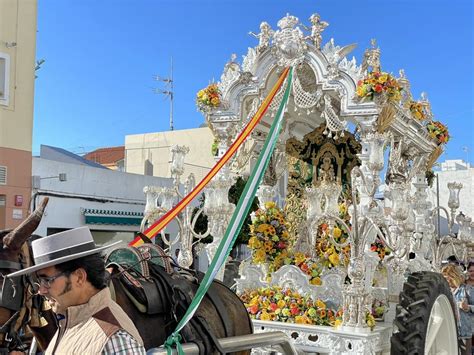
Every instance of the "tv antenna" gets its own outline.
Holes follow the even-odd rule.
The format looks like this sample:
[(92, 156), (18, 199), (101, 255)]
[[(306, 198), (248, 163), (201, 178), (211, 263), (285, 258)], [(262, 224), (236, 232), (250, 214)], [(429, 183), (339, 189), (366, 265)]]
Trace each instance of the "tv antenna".
[(466, 155), (466, 164), (468, 168), (470, 167), (469, 156), (469, 147), (467, 146), (463, 146), (462, 149), (464, 153), (465, 151)]
[(173, 61), (171, 56), (170, 71), (170, 76), (166, 78), (167, 77), (163, 77), (156, 75), (152, 78), (156, 81), (159, 81), (165, 83), (165, 85), (164, 89), (156, 88), (152, 89), (155, 94), (161, 94), (165, 96), (165, 98), (170, 98), (170, 120), (169, 122), (170, 126), (170, 130), (173, 131), (174, 130), (173, 111), (173, 100), (174, 96), (173, 85)]

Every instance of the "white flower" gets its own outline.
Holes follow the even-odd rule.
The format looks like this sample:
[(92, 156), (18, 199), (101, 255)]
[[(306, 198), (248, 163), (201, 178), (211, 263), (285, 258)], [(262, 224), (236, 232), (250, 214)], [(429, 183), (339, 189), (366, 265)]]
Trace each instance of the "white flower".
[(255, 211), (250, 214), (250, 215), (252, 223), (254, 223), (257, 219), (255, 212)]

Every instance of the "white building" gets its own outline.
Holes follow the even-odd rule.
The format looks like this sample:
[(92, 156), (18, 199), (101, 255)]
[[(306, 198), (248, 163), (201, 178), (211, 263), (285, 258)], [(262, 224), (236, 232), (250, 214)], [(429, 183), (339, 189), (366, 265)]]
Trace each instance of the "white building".
[(201, 181), (214, 165), (215, 160), (211, 153), (211, 149), (214, 139), (211, 130), (207, 127), (200, 128), (131, 135), (125, 136), (125, 171), (131, 173), (163, 177), (170, 177), (169, 165), (171, 158), (170, 150), (173, 145), (187, 146), (190, 152), (185, 156), (184, 166), (185, 170), (183, 176), (184, 179), (191, 173), (193, 173), (197, 182)]
[(449, 210), (448, 204), (449, 192), (447, 184), (451, 182), (457, 182), (462, 184), (463, 186), (459, 193), (460, 206), (456, 213), (462, 212), (466, 215), (474, 219), (474, 168), (470, 166), (470, 164), (460, 160), (447, 160), (440, 164), (440, 170), (434, 172), (437, 176), (438, 182), (434, 179), (432, 188), (431, 189), (430, 198), (433, 206), (437, 206), (437, 185), (439, 185), (439, 205)]
[[(46, 195), (50, 199), (46, 212), (36, 233), (43, 236), (72, 228), (83, 226), (89, 226), (97, 244), (101, 244), (114, 240), (131, 241), (139, 230), (145, 205), (145, 196), (142, 189), (147, 185), (162, 186), (171, 186), (171, 179), (140, 175), (114, 171), (59, 148), (41, 146), (41, 157), (33, 157), (33, 193), (31, 203), (35, 207)], [(167, 233), (177, 234), (171, 225)]]

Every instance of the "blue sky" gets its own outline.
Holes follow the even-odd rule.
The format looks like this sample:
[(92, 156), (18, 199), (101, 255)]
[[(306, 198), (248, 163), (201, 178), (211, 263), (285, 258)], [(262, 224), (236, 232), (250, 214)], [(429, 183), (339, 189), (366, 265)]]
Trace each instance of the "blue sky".
[(402, 67), (410, 81), (415, 99), (423, 91), (427, 91), (436, 119), (448, 124), (452, 138), (442, 159), (467, 158), (464, 146), (469, 147), (469, 161), (474, 162), (473, 64), (473, 6), (471, 0), (436, 0), (346, 1), (324, 0), (220, 1), (100, 0), (38, 0), (37, 59), (45, 59), (36, 79), (33, 154), (39, 153), (39, 144), (58, 146), (77, 153), (83, 153), (99, 147), (123, 145), (125, 135), (163, 131), (169, 128), (169, 102), (151, 90), (163, 86), (152, 79), (154, 75), (168, 76), (170, 58), (174, 57), (175, 129), (197, 128), (203, 121), (203, 116), (196, 110), (194, 102), (196, 92), (214, 78), (218, 80), (231, 54), (236, 53), (240, 61), (249, 46), (255, 46), (258, 40), (248, 35), (249, 31), (258, 32), (260, 22), (267, 21), (275, 30), (277, 21), (288, 12), (308, 25), (310, 15), (316, 12), (330, 24), (323, 34), (323, 44), (333, 36), (337, 45), (359, 43), (354, 54), (359, 62), (372, 37), (376, 39), (382, 51), (382, 69), (397, 74)]

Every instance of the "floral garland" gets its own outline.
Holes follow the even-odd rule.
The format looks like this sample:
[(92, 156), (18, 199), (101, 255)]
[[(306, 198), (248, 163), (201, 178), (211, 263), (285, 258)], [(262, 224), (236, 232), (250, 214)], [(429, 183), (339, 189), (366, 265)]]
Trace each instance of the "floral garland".
[[(267, 202), (264, 209), (260, 209), (251, 215), (252, 221), (250, 228), (250, 237), (248, 245), (252, 252), (252, 260), (254, 264), (259, 264), (267, 262), (273, 266), (276, 259), (278, 265), (283, 265), (284, 260), (288, 258), (288, 250), (293, 244), (287, 229), (288, 225), (285, 219), (284, 213), (278, 208), (274, 202)], [(276, 271), (273, 268), (270, 272)]]
[[(239, 296), (252, 319), (267, 321), (276, 321), (288, 323), (329, 326), (337, 327), (342, 324), (343, 313), (342, 309), (335, 310), (328, 304), (319, 299), (314, 300), (310, 295), (303, 296), (297, 292), (288, 289), (284, 289), (278, 286), (260, 288), (253, 290), (246, 290)], [(372, 307), (371, 311), (366, 313), (366, 325), (372, 329), (376, 326), (376, 319), (380, 319), (386, 311), (386, 304), (379, 302), (375, 302)]]
[(324, 325), (339, 326), (342, 318), (342, 310), (337, 311), (329, 308), (326, 303), (318, 299), (315, 302), (311, 296), (303, 296), (289, 289), (283, 289), (278, 286), (273, 286), (251, 290), (246, 290), (240, 297), (244, 303), (251, 318), (260, 320), (271, 321), (276, 321), (300, 324)]
[(436, 139), (438, 144), (444, 144), (448, 142), (450, 138), (450, 137), (447, 126), (443, 125), (441, 122), (437, 121), (431, 121), (427, 123), (426, 128), (430, 137), (433, 139)]
[(407, 107), (414, 118), (420, 121), (422, 121), (426, 119), (427, 118), (427, 114), (424, 105), (420, 102), (419, 102), (411, 100), (406, 103), (406, 107)]
[(375, 96), (385, 93), (390, 101), (400, 102), (401, 98), (401, 94), (402, 88), (394, 77), (389, 74), (385, 72), (369, 72), (366, 78), (358, 81), (357, 86), (356, 93), (359, 98), (364, 99), (368, 98), (373, 101)]
[[(322, 223), (318, 228), (318, 236), (315, 247), (317, 256), (319, 257), (321, 265), (324, 267), (329, 268), (335, 267), (339, 265), (347, 265), (350, 257), (350, 244), (341, 249), (334, 246), (331, 242), (331, 235), (337, 243), (341, 244), (346, 242), (348, 238), (348, 234), (347, 231), (337, 224), (331, 229), (327, 223)], [(346, 203), (339, 203), (339, 217), (349, 224), (350, 217)]]
[(214, 83), (209, 85), (205, 88), (200, 90), (197, 94), (196, 103), (199, 110), (205, 112), (210, 109), (218, 107), (221, 103), (221, 94), (217, 84)]

